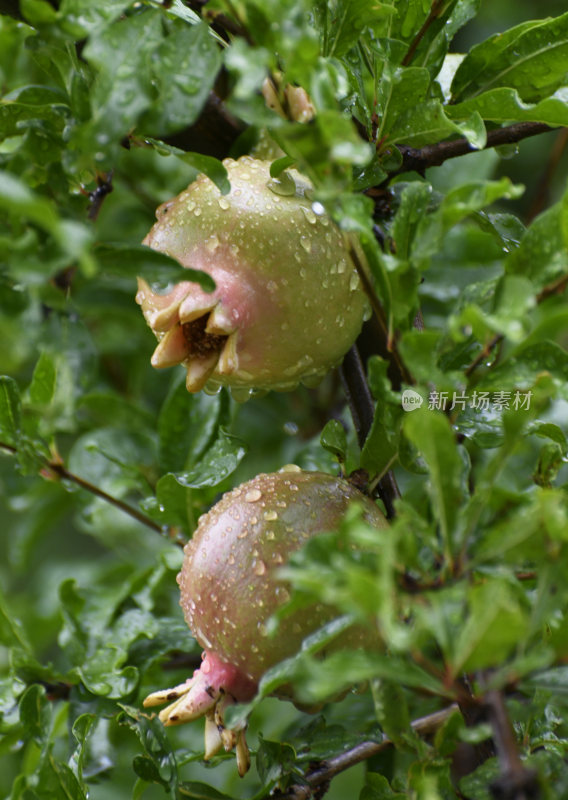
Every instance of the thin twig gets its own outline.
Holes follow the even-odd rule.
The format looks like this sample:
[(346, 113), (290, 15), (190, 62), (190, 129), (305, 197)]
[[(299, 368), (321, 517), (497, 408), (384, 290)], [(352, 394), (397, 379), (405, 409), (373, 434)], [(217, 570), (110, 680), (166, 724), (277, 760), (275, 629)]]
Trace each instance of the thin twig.
[[(360, 447), (363, 447), (372, 426), (375, 408), (374, 403), (367, 381), (364, 368), (356, 345), (354, 345), (346, 355), (340, 369), (340, 375), (355, 427)], [(390, 469), (378, 482), (378, 494), (385, 506), (386, 514), (388, 519), (393, 519), (395, 515), (394, 501), (401, 496), (393, 473)]]
[(401, 62), (402, 66), (407, 66), (411, 63), (416, 51), (429, 27), (437, 18), (443, 6), (444, 0), (434, 0), (427, 18), (411, 43), (405, 56)]
[[(102, 499), (138, 521), (147, 527), (163, 535), (168, 535), (167, 529), (160, 525), (137, 509), (117, 498), (110, 495), (106, 492), (93, 484), (68, 470), (63, 464), (53, 460), (45, 460), (42, 471), (48, 479), (59, 479), (68, 481), (89, 492), (89, 493)], [(0, 449), (12, 454), (16, 455), (18, 451), (17, 448), (6, 443), (0, 442)]]
[[(349, 750), (323, 762), (307, 773), (304, 777), (305, 783), (295, 785), (283, 792), (276, 791), (270, 796), (275, 800), (307, 800), (313, 796), (313, 790), (329, 781), (339, 773), (393, 746), (394, 742), (385, 736), (380, 742), (372, 741), (362, 742)], [(412, 729), (420, 736), (425, 737), (437, 731), (458, 708), (455, 703), (444, 709), (411, 722)]]
[(385, 316), (384, 310), (378, 298), (373, 285), (367, 273), (355, 248), (351, 246), (350, 251), (350, 256), (354, 264), (363, 287), (371, 305), (374, 315), (381, 328), (388, 353), (388, 358), (394, 365), (402, 381), (410, 384), (415, 383), (401, 358), (395, 345), (390, 336), (387, 322)]
[(504, 338), (503, 334), (496, 334), (490, 341), (480, 352), (467, 368), (465, 369), (464, 374), (468, 378), (485, 359), (489, 356), (491, 352)]
[[(402, 145), (397, 147), (402, 155), (402, 163), (400, 167), (390, 173), (383, 185), (397, 175), (411, 171), (415, 171), (421, 174), (429, 167), (439, 166), (447, 160), (477, 151), (466, 138), (460, 138), (454, 140), (441, 142), (416, 149)], [(513, 144), (527, 138), (554, 130), (551, 126), (536, 122), (520, 122), (512, 125), (496, 129), (488, 132), (486, 146), (482, 149), (488, 149), (508, 144)]]

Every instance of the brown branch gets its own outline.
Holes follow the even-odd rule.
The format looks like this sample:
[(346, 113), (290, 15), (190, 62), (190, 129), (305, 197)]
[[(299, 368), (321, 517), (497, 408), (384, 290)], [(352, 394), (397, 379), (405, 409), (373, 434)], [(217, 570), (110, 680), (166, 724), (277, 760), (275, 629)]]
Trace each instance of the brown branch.
[(385, 312), (378, 298), (373, 285), (367, 273), (355, 248), (351, 246), (349, 254), (354, 264), (364, 290), (370, 302), (374, 316), (381, 329), (387, 350), (387, 358), (392, 364), (398, 374), (401, 382), (413, 384), (414, 380), (408, 371), (395, 345), (390, 338), (387, 321), (385, 318)]
[[(394, 745), (393, 741), (386, 737), (380, 742), (373, 741), (362, 742), (349, 750), (323, 762), (304, 775), (305, 784), (295, 784), (283, 792), (277, 791), (272, 793), (271, 797), (275, 800), (308, 800), (314, 796), (314, 790), (330, 781), (333, 777), (351, 767), (367, 759), (380, 753)], [(453, 713), (458, 711), (457, 705), (453, 704), (444, 709), (412, 722), (411, 726), (418, 735), (425, 737), (437, 731)]]
[(491, 352), (504, 338), (504, 334), (496, 334), (487, 345), (486, 344), (477, 356), (466, 369), (463, 374), (467, 377), (469, 377), (485, 359), (489, 356)]
[[(375, 408), (374, 403), (367, 381), (364, 368), (356, 345), (354, 345), (346, 355), (339, 371), (341, 379), (350, 409), (360, 446), (362, 448), (371, 429), (373, 421)], [(393, 519), (395, 515), (394, 501), (401, 496), (393, 473), (389, 470), (377, 483), (379, 497), (383, 501), (388, 519)]]
[(444, 4), (444, 0), (434, 0), (427, 18), (411, 43), (405, 56), (401, 62), (402, 66), (407, 66), (411, 63), (416, 51), (429, 27), (437, 18)]
[[(103, 490), (86, 480), (66, 469), (63, 464), (55, 460), (45, 460), (42, 472), (44, 477), (51, 480), (66, 480), (74, 484), (114, 506), (147, 527), (163, 535), (171, 536), (179, 544), (183, 546), (183, 542), (179, 541), (175, 532), (169, 531), (137, 509), (119, 499), (112, 496)], [(18, 452), (17, 448), (4, 442), (0, 442), (0, 449), (14, 455)]]
[(537, 800), (540, 794), (537, 772), (525, 768), (519, 754), (513, 729), (507, 713), (503, 694), (495, 690), (489, 690), (485, 695), (484, 704), (491, 727), (501, 770), (501, 776), (492, 783), (490, 788), (493, 795), (497, 800)]
[[(479, 151), (471, 145), (467, 139), (461, 138), (429, 145), (417, 150), (403, 145), (397, 146), (402, 156), (402, 163), (399, 168), (389, 173), (387, 181), (400, 174), (413, 171), (423, 174), (426, 169), (435, 166), (439, 166), (448, 160), (470, 153)], [(542, 123), (534, 122), (520, 122), (509, 126), (489, 131), (487, 135), (487, 143), (483, 149), (489, 149), (503, 145), (516, 143), (526, 138), (552, 131), (551, 127)]]

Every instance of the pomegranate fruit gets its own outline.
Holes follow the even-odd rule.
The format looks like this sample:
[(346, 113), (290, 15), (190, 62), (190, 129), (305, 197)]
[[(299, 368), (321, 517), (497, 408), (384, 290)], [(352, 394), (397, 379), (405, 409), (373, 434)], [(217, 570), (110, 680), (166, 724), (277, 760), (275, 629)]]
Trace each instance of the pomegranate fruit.
[[(228, 704), (248, 701), (255, 695), (260, 678), (272, 666), (297, 652), (306, 636), (337, 616), (337, 609), (319, 603), (297, 611), (281, 620), (275, 638), (267, 634), (267, 621), (289, 597), (288, 587), (277, 575), (278, 568), (287, 562), (290, 555), (314, 535), (337, 528), (350, 504), (355, 501), (362, 506), (365, 520), (378, 528), (388, 524), (376, 504), (346, 481), (320, 472), (307, 472), (291, 465), (276, 473), (260, 475), (228, 493), (200, 520), (193, 538), (185, 547), (185, 558), (178, 578), (181, 594), (180, 602), (188, 625), (204, 650), (202, 665), (187, 682), (174, 688), (151, 694), (144, 702), (146, 707), (174, 701), (159, 714), (164, 725), (175, 725), (206, 715), (205, 758), (209, 758), (224, 746), (228, 751), (236, 745), (238, 769), (241, 775), (248, 769), (249, 761), (244, 728), (230, 730), (225, 727), (223, 713)], [(330, 649), (377, 645), (377, 636), (371, 629), (354, 625), (334, 641)], [(278, 695), (294, 700), (291, 687), (284, 687)]]
[(270, 178), (270, 162), (247, 156), (223, 161), (231, 183), (231, 193), (223, 196), (210, 179), (201, 174), (182, 194), (158, 207), (156, 222), (143, 243), (178, 260), (182, 265), (204, 271), (214, 279), (217, 288), (208, 294), (198, 284), (182, 281), (165, 294), (157, 293), (141, 278), (136, 299), (159, 342), (151, 361), (157, 369), (183, 363), (187, 371), (187, 388), (191, 392), (228, 385), (237, 399), (246, 399), (252, 390), (291, 390), (301, 381), (312, 385), (337, 364), (359, 334), (368, 305), (349, 251), (354, 247), (365, 264), (357, 240), (341, 232), (318, 204), (309, 200), (311, 184), (295, 170), (286, 171), (278, 178)]

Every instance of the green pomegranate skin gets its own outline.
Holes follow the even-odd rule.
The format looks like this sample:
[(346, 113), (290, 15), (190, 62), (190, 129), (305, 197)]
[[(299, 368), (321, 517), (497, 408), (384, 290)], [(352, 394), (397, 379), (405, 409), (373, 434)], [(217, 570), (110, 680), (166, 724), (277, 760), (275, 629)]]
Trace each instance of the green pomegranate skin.
[[(251, 390), (290, 390), (300, 382), (315, 384), (328, 370), (337, 365), (358, 335), (369, 306), (350, 252), (355, 248), (362, 263), (366, 262), (356, 239), (343, 233), (324, 212), (323, 206), (310, 200), (312, 188), (308, 180), (292, 168), (278, 178), (270, 177), (270, 162), (243, 155), (239, 160), (224, 160), (232, 190), (225, 195), (203, 174), (183, 192), (157, 209), (157, 220), (143, 243), (174, 258), (184, 266), (201, 270), (213, 277), (217, 288), (210, 294), (191, 281), (178, 283), (169, 293), (159, 294), (140, 278), (137, 299), (147, 321), (160, 342), (151, 360), (155, 368), (183, 364), (188, 372), (187, 387), (190, 392), (230, 385), (237, 398)], [(195, 336), (195, 320), (200, 320), (205, 332), (197, 340)]]
[[(337, 611), (329, 606), (318, 604), (294, 613), (280, 622), (276, 636), (267, 636), (266, 623), (276, 609), (289, 598), (289, 588), (275, 573), (307, 540), (319, 533), (336, 529), (351, 503), (362, 505), (365, 520), (379, 529), (389, 525), (376, 504), (346, 481), (320, 472), (309, 472), (290, 467), (276, 473), (263, 474), (225, 494), (209, 512), (200, 518), (194, 537), (186, 546), (183, 567), (178, 577), (181, 593), (180, 603), (191, 631), (206, 651), (256, 682), (270, 667), (297, 652), (304, 638), (323, 624), (337, 616)], [(376, 633), (353, 625), (340, 641), (343, 647), (376, 646)]]

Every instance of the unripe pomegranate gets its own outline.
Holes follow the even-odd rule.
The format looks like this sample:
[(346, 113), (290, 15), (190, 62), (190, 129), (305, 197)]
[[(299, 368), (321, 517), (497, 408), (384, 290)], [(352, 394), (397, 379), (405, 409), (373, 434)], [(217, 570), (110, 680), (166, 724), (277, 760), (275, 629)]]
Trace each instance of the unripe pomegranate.
[[(293, 613), (280, 621), (276, 636), (268, 636), (267, 621), (289, 597), (289, 587), (278, 577), (277, 570), (310, 538), (322, 532), (336, 529), (352, 501), (361, 504), (365, 520), (380, 529), (388, 524), (375, 504), (345, 480), (322, 473), (301, 471), (298, 467), (289, 466), (277, 473), (260, 475), (228, 493), (200, 520), (194, 536), (185, 548), (185, 558), (178, 579), (185, 618), (196, 639), (205, 649), (202, 665), (186, 683), (172, 689), (154, 693), (145, 699), (145, 705), (156, 705), (171, 700), (175, 701), (159, 714), (165, 725), (179, 724), (206, 714), (205, 758), (209, 758), (223, 746), (228, 750), (236, 745), (239, 771), (242, 775), (248, 768), (248, 753), (243, 729), (229, 730), (224, 726), (223, 711), (227, 704), (248, 701), (255, 695), (259, 679), (272, 666), (297, 652), (306, 636), (337, 616), (337, 610), (320, 603)], [(377, 645), (376, 634), (372, 630), (354, 625), (334, 642), (331, 649)], [(291, 689), (287, 687), (280, 695), (289, 697)]]
[(209, 294), (196, 283), (181, 282), (165, 295), (152, 290), (146, 281), (140, 279), (137, 299), (147, 321), (160, 342), (152, 357), (152, 365), (159, 368), (183, 363), (187, 370), (187, 389), (193, 393), (205, 387), (213, 392), (220, 384), (230, 386), (237, 399), (245, 399), (252, 389), (290, 390), (300, 381), (313, 384), (341, 359), (359, 333), (368, 304), (349, 252), (359, 244), (342, 233), (324, 212), (322, 205), (308, 200), (311, 188), (308, 180), (292, 169), (273, 179), (270, 175), (270, 162), (246, 156), (236, 160), (224, 160), (232, 189), (225, 197), (207, 177), (201, 174), (182, 194), (157, 208), (157, 220), (143, 243), (178, 260), (184, 266), (203, 270), (213, 278), (217, 288)]

